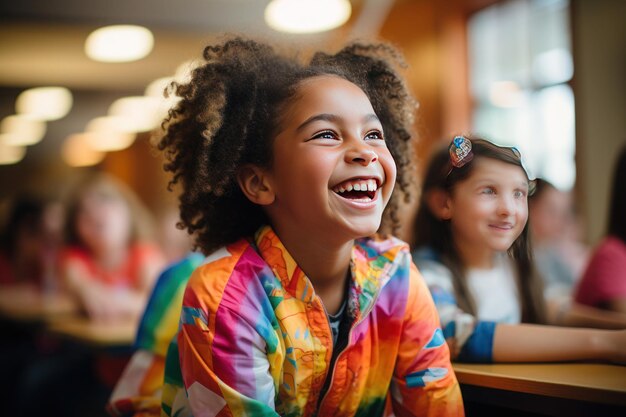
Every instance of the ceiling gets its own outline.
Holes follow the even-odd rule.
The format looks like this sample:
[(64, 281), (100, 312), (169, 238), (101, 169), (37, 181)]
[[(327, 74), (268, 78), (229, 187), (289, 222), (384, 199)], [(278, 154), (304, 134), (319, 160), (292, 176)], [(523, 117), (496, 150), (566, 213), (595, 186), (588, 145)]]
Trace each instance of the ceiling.
[[(180, 63), (199, 57), (204, 46), (211, 38), (224, 33), (238, 33), (279, 43), (296, 45), (330, 43), (344, 36), (371, 36), (377, 33), (394, 1), (403, 0), (351, 0), (353, 11), (352, 17), (344, 27), (320, 34), (308, 35), (281, 34), (269, 28), (264, 21), (264, 10), (269, 0), (10, 0), (0, 2), (0, 119), (15, 113), (15, 99), (24, 89), (40, 86), (65, 86), (72, 91), (74, 102), (71, 112), (64, 118), (47, 124), (46, 136), (39, 144), (29, 147), (23, 161), (13, 168), (0, 167), (0, 173), (60, 162), (61, 145), (68, 135), (83, 131), (90, 119), (105, 115), (112, 102), (118, 98), (130, 95), (141, 95), (149, 83), (158, 78), (173, 75)], [(155, 40), (153, 51), (145, 58), (137, 61), (124, 63), (104, 63), (91, 60), (84, 54), (84, 42), (88, 35), (97, 28), (113, 24), (138, 24), (149, 28), (153, 33)]]
[[(72, 89), (121, 91), (143, 89), (151, 80), (172, 74), (180, 63), (198, 56), (207, 40), (219, 33), (239, 33), (290, 42), (320, 42), (333, 33), (317, 35), (281, 35), (267, 27), (262, 17), (268, 0), (31, 0), (0, 2), (0, 87), (29, 87), (41, 85), (62, 85)], [(96, 28), (110, 24), (139, 24), (151, 29), (155, 37), (155, 46), (150, 55), (142, 60), (126, 63), (100, 63), (90, 60), (83, 51), (84, 42), (88, 34)], [(360, 31), (359, 35), (374, 35), (393, 0), (352, 0), (354, 12), (350, 22), (352, 31)]]

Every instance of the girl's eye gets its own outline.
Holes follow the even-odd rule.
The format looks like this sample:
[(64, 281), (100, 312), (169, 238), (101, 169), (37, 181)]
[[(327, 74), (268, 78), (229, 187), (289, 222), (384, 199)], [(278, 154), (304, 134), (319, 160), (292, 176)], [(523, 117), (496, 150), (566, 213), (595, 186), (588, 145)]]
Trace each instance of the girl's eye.
[(324, 131), (317, 133), (314, 135), (313, 135), (312, 139), (337, 139), (337, 135), (332, 131), (328, 130), (329, 131)]
[(365, 135), (365, 139), (380, 140), (384, 140), (384, 138), (382, 132), (378, 130), (374, 130), (369, 132)]
[(514, 191), (514, 197), (517, 198), (525, 198), (527, 194), (527, 193), (521, 190), (518, 190)]
[(486, 187), (481, 190), (482, 195), (483, 194), (491, 195), (495, 194), (495, 190), (491, 187)]

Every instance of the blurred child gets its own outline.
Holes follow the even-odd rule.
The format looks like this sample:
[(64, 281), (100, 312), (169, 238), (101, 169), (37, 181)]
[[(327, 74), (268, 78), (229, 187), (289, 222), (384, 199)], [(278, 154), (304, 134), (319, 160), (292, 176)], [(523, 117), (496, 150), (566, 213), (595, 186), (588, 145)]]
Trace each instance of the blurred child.
[(546, 296), (551, 298), (560, 297), (571, 298), (573, 291), (581, 276), (589, 256), (588, 248), (584, 245), (576, 232), (578, 226), (574, 211), (571, 193), (560, 190), (546, 180), (537, 179), (534, 193), (529, 200), (529, 223), (533, 246), (533, 253), (536, 265), (544, 281)]
[(164, 264), (164, 260), (157, 246), (151, 242), (147, 211), (128, 187), (116, 179), (104, 173), (98, 173), (87, 178), (76, 187), (67, 206), (67, 247), (61, 257), (61, 276), (66, 287), (77, 299), (92, 319), (101, 320), (138, 319), (144, 307), (153, 283)]
[(396, 416), (454, 416), (463, 414), (460, 392), (429, 292), (412, 263), (407, 245), (389, 236), (376, 234), (382, 222), (392, 227), (397, 204), (391, 194), (397, 181), (404, 190), (412, 152), (409, 145), (414, 103), (390, 61), (398, 54), (386, 45), (353, 44), (332, 55), (319, 52), (306, 65), (276, 53), (270, 46), (253, 41), (236, 38), (205, 47), (203, 64), (195, 69), (189, 83), (174, 86), (181, 100), (171, 112), (159, 145), (169, 158), (166, 167), (183, 188), (180, 198), (181, 220), (208, 258), (191, 276), (183, 301), (178, 344), (182, 377), (166, 373), (166, 382), (181, 381), (187, 393), (164, 401), (164, 415), (380, 416), (393, 410)]
[[(424, 180), (422, 198), (416, 221), (416, 249), (414, 258), (430, 289), (438, 309), (445, 337), (455, 358), (460, 361), (497, 362), (559, 361), (578, 360), (606, 360), (625, 362), (626, 331), (579, 329), (519, 323), (547, 323), (549, 314), (544, 303), (541, 280), (534, 269), (529, 238), (527, 199), (532, 190), (532, 184), (523, 165), (519, 151), (515, 148), (500, 147), (481, 139), (456, 136), (448, 148), (434, 154)], [(626, 320), (620, 323), (625, 328)]]
[[(0, 291), (9, 286), (14, 287), (21, 293), (31, 295), (27, 300), (31, 303), (42, 302), (41, 294), (55, 287), (56, 258), (60, 246), (61, 234), (62, 208), (56, 200), (30, 195), (22, 194), (17, 196), (11, 201), (0, 240)], [(0, 320), (0, 330), (2, 337), (0, 344), (0, 366), (2, 377), (0, 384), (0, 401), (4, 415), (17, 415), (19, 407), (16, 401), (19, 393), (19, 382), (27, 368), (36, 358), (51, 351), (55, 345), (46, 336), (32, 331), (32, 326), (26, 326), (21, 322), (13, 322), (9, 320)]]
[(596, 249), (588, 265), (584, 275), (576, 291), (575, 299), (580, 303), (626, 314), (626, 179), (626, 147), (623, 147), (616, 164), (611, 193), (610, 215), (608, 225), (608, 234)]
[[(204, 258), (201, 254), (192, 253), (166, 268), (159, 276), (149, 300), (139, 326), (134, 347), (135, 352), (110, 397), (107, 409), (112, 416), (160, 415), (161, 405), (161, 393), (164, 380), (165, 358), (170, 343), (177, 333), (184, 290), (191, 274)], [(178, 356), (172, 359), (178, 360)]]
[[(72, 190), (66, 206), (66, 245), (60, 256), (59, 265), (61, 284), (85, 311), (91, 320), (106, 321), (113, 325), (122, 320), (137, 320), (144, 308), (153, 283), (164, 264), (160, 251), (150, 239), (149, 215), (131, 190), (115, 178), (105, 173), (92, 173), (84, 178)], [(107, 396), (129, 358), (127, 352), (102, 349), (95, 352), (78, 344), (62, 343), (54, 354), (39, 357), (30, 364), (19, 382), (20, 386), (19, 410), (21, 416), (56, 415), (93, 415), (94, 410), (102, 411)]]
[(24, 195), (20, 195), (15, 198), (11, 205), (0, 240), (0, 284), (30, 284), (39, 289), (54, 285), (54, 272), (57, 252), (60, 245), (62, 217), (62, 208), (58, 202), (42, 198)]

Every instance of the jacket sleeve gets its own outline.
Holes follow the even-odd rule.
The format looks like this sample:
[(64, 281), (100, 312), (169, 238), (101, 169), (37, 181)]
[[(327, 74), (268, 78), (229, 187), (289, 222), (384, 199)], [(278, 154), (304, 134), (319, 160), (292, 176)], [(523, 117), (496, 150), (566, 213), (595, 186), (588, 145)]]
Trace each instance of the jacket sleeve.
[(416, 262), (427, 285), (435, 304), (441, 323), (443, 333), (451, 352), (452, 359), (462, 362), (474, 362), (487, 363), (492, 362), (492, 356), (493, 342), (496, 324), (495, 322), (481, 321), (474, 316), (462, 310), (457, 304), (450, 270), (440, 263), (432, 260), (420, 260)]
[(391, 398), (394, 412), (397, 417), (410, 416), (464, 416), (464, 411), (460, 388), (451, 364), (449, 350), (439, 326), (439, 321), (433, 301), (425, 284), (413, 263), (409, 261), (410, 276), (408, 297), (402, 335), (396, 367), (391, 385)]
[(164, 358), (149, 351), (143, 350), (138, 350), (133, 355), (116, 385), (106, 406), (107, 412), (112, 416), (119, 417), (142, 416), (159, 416), (161, 408), (160, 392), (163, 383), (164, 365)]
[(252, 324), (245, 320), (233, 309), (225, 307), (222, 302), (224, 288), (215, 287), (201, 268), (194, 273), (186, 290), (182, 308), (178, 344), (182, 377), (190, 409), (195, 416), (207, 415), (224, 416), (278, 416), (275, 410), (275, 385), (269, 369), (269, 362), (266, 352), (265, 341)]

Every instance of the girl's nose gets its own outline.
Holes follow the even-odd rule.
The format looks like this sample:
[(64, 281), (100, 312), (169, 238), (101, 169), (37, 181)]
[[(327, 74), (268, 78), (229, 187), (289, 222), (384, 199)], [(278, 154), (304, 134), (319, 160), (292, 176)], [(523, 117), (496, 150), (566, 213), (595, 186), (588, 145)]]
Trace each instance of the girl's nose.
[(502, 196), (499, 200), (498, 209), (499, 214), (506, 215), (510, 215), (514, 210), (514, 203), (513, 199), (506, 196)]
[(376, 153), (370, 148), (365, 145), (361, 145), (353, 147), (353, 148), (346, 152), (346, 162), (351, 163), (355, 163), (367, 166), (373, 162), (377, 161), (378, 157)]

